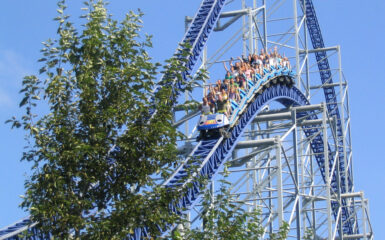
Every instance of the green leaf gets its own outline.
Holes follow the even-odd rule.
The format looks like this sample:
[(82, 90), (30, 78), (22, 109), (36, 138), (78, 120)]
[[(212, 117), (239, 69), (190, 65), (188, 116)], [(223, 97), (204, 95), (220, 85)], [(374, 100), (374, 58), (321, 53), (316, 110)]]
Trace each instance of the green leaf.
[(28, 101), (29, 100), (29, 96), (27, 96), (23, 98), (19, 105), (19, 107), (21, 107), (25, 105)]
[[(87, 17), (73, 24), (64, 13), (64, 0), (59, 0), (58, 20), (57, 39), (45, 41), (42, 51), (40, 73), (44, 76), (43, 81), (35, 76), (24, 77), (21, 92), (23, 98), (20, 105), (25, 111), (18, 121), (16, 117), (6, 122), (26, 130), (26, 147), (21, 159), (33, 162), (32, 173), (26, 184), (26, 191), (22, 206), (27, 210), (31, 210), (32, 218), (40, 223), (42, 232), (48, 232), (56, 239), (121, 239), (133, 233), (134, 229), (145, 222), (152, 236), (158, 236), (159, 232), (158, 227), (181, 222), (180, 216), (170, 215), (168, 207), (169, 200), (179, 197), (180, 190), (170, 191), (157, 187), (155, 179), (169, 176), (173, 168), (182, 161), (177, 155), (176, 141), (184, 136), (171, 126), (172, 113), (175, 102), (174, 98), (179, 92), (172, 92), (170, 86), (175, 83), (174, 79), (180, 79), (181, 89), (191, 89), (181, 76), (183, 62), (174, 57), (162, 71), (172, 77), (162, 79), (164, 86), (155, 94), (151, 92), (155, 80), (159, 74), (160, 63), (153, 63), (147, 51), (152, 46), (151, 37), (142, 35), (141, 13), (130, 13), (120, 22), (113, 19), (106, 9), (104, 0), (88, 1), (84, 4), (88, 7)], [(149, 109), (157, 108), (151, 122)], [(201, 176), (194, 174), (196, 169), (192, 169), (190, 173), (200, 180)], [(40, 101), (40, 94), (43, 94), (44, 101)], [(48, 114), (36, 115), (36, 112)], [(109, 208), (109, 212), (100, 211)], [(97, 217), (90, 214), (97, 212)]]

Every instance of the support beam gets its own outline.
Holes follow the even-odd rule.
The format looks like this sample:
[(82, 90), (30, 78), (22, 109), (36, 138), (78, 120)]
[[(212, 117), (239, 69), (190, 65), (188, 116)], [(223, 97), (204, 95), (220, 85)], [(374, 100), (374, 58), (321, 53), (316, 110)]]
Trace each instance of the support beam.
[[(291, 113), (277, 113), (279, 114), (274, 114), (259, 116), (256, 117), (253, 122), (255, 123), (269, 121), (270, 121), (291, 120)], [(299, 126), (318, 125), (322, 124), (323, 123), (322, 119), (318, 119), (314, 120), (298, 120), (297, 125)], [(328, 117), (327, 122), (331, 122), (335, 119), (331, 118), (329, 118)]]
[(185, 122), (195, 117), (196, 116), (200, 115), (200, 111), (198, 110), (191, 112), (186, 115), (179, 120), (177, 122), (173, 123), (173, 127), (178, 127), (184, 123)]
[(287, 112), (283, 113), (279, 113), (263, 114), (262, 114), (255, 117), (253, 122), (255, 123), (258, 122), (272, 121), (277, 120), (286, 120), (291, 119), (291, 112)]
[(293, 107), (280, 109), (278, 110), (274, 110), (262, 112), (259, 114), (257, 115), (259, 116), (268, 115), (274, 113), (289, 113), (293, 110), (295, 109), (297, 113), (298, 112), (303, 112), (310, 111), (321, 110), (323, 109), (323, 105), (321, 104), (312, 104), (314, 105), (309, 105)]
[(276, 143), (276, 139), (274, 138), (270, 138), (266, 139), (254, 140), (242, 141), (238, 142), (238, 143), (235, 148), (236, 149), (254, 148), (256, 147), (268, 145), (272, 145)]
[[(223, 18), (234, 17), (242, 16), (248, 14), (248, 9), (242, 9), (240, 10), (230, 11), (221, 13), (219, 19)], [(193, 19), (192, 17), (188, 16), (185, 17), (185, 22), (190, 23)]]
[(332, 46), (334, 47), (321, 48), (306, 50), (300, 50), (299, 53), (300, 54), (314, 53), (319, 52), (332, 51), (336, 51), (338, 50), (338, 46)]
[(335, 83), (331, 84), (326, 84), (314, 86), (311, 86), (310, 89), (311, 89), (314, 90), (312, 89), (326, 88), (333, 87), (342, 86), (346, 86), (346, 83), (340, 83), (342, 84), (338, 83)]
[[(323, 124), (323, 119), (317, 119), (315, 120), (309, 120), (299, 121), (298, 126), (302, 126), (315, 125), (319, 125)], [(329, 118), (325, 120), (328, 122), (331, 122), (335, 120), (333, 118)]]
[[(323, 109), (323, 122), (324, 120), (323, 127), (323, 132), (324, 152), (324, 157), (325, 171), (326, 193), (327, 199), (326, 203), (327, 207), (327, 224), (328, 240), (332, 240), (332, 218), (331, 195), (330, 174), (329, 158), (328, 145), (327, 139), (328, 135), (327, 128), (326, 119), (327, 115), (326, 110), (326, 106)], [(323, 104), (326, 105), (325, 103)]]
[(341, 194), (341, 198), (347, 198), (362, 197), (363, 199), (363, 192), (357, 192), (353, 193), (347, 193)]
[(276, 164), (278, 169), (277, 182), (277, 194), (278, 200), (277, 198), (278, 203), (277, 210), (278, 217), (279, 227), (282, 227), (283, 221), (283, 210), (284, 212), (283, 205), (283, 191), (282, 172), (281, 152), (281, 147), (282, 147), (279, 136), (278, 138), (277, 136), (276, 140), (278, 143), (276, 149)]
[[(241, 17), (250, 14), (255, 15), (260, 11), (264, 9), (264, 6), (261, 7), (252, 9), (250, 8), (245, 8), (240, 10), (224, 12), (220, 15), (216, 28), (214, 28), (214, 31), (222, 31), (224, 30), (239, 19)], [(228, 22), (221, 26), (220, 23), (220, 19), (226, 18), (230, 18), (228, 17), (233, 17)], [(192, 22), (192, 17), (185, 17), (185, 23), (188, 24)]]
[(372, 235), (370, 234), (356, 234), (352, 235), (345, 235), (344, 234), (343, 239), (360, 239), (364, 238), (367, 239), (371, 239)]
[[(251, 148), (254, 148), (262, 146), (272, 145), (276, 144), (276, 139), (274, 138), (270, 138), (266, 139), (254, 140), (243, 141), (237, 142), (239, 143), (235, 146), (235, 150)], [(181, 154), (187, 154), (191, 152), (194, 148), (194, 147), (189, 141), (188, 144), (186, 144), (180, 147), (178, 147), (178, 153)]]

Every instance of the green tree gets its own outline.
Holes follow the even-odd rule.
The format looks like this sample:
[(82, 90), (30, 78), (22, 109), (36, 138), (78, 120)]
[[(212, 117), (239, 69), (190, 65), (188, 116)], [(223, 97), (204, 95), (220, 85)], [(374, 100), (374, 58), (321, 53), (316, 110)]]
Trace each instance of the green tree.
[[(136, 227), (147, 226), (153, 237), (159, 233), (158, 227), (178, 220), (178, 216), (169, 212), (168, 203), (177, 197), (176, 191), (160, 187), (154, 179), (160, 176), (167, 177), (170, 169), (178, 163), (176, 141), (181, 135), (172, 125), (172, 109), (177, 92), (171, 90), (177, 80), (180, 85), (179, 91), (188, 90), (190, 85), (182, 79), (181, 73), (185, 70), (183, 57), (188, 54), (188, 50), (181, 50), (182, 58), (175, 57), (167, 61), (163, 71), (164, 76), (157, 91), (152, 92), (159, 70), (160, 64), (151, 62), (147, 49), (152, 47), (150, 36), (140, 35), (142, 13), (129, 12), (121, 22), (113, 20), (107, 11), (103, 0), (90, 0), (85, 2), (85, 13), (82, 17), (83, 25), (77, 29), (66, 14), (65, 0), (59, 0), (58, 5), (58, 15), (55, 19), (58, 23), (58, 39), (45, 41), (42, 51), (40, 75), (26, 76), (23, 81), (21, 108), (25, 109), (25, 114), (19, 119), (15, 117), (9, 121), (13, 127), (22, 127), (26, 132), (28, 143), (22, 159), (33, 163), (31, 178), (25, 181), (26, 192), (21, 206), (30, 211), (32, 220), (38, 222), (37, 227), (59, 239), (121, 239), (132, 233)], [(40, 112), (48, 106), (46, 115)]]
[[(178, 230), (173, 233), (173, 240), (179, 240), (185, 239), (194, 240), (248, 240), (261, 239), (264, 232), (264, 229), (261, 223), (260, 218), (261, 213), (258, 209), (254, 209), (251, 211), (246, 211), (237, 204), (237, 196), (230, 193), (230, 184), (225, 178), (219, 181), (221, 182), (220, 188), (215, 195), (214, 202), (213, 202), (211, 190), (206, 190), (203, 198), (200, 203), (202, 206), (202, 213), (200, 217), (203, 226), (199, 226), (192, 229), (188, 229)], [(274, 233), (268, 237), (272, 240), (282, 240), (286, 239), (289, 229), (288, 223), (284, 222), (278, 232)]]
[(180, 233), (183, 237), (183, 239), (200, 240), (224, 239), (229, 240), (245, 240), (258, 239), (263, 233), (263, 229), (261, 226), (259, 218), (260, 213), (257, 209), (250, 212), (245, 211), (243, 208), (239, 208), (238, 205), (233, 202), (236, 199), (230, 194), (229, 187), (229, 183), (223, 180), (220, 188), (218, 192), (215, 196), (214, 202), (212, 202), (210, 191), (206, 191), (201, 203), (203, 209), (201, 219), (203, 223), (203, 228), (196, 228)]
[(304, 237), (302, 237), (306, 240), (310, 240), (315, 239), (315, 234), (313, 229), (311, 228), (306, 228)]

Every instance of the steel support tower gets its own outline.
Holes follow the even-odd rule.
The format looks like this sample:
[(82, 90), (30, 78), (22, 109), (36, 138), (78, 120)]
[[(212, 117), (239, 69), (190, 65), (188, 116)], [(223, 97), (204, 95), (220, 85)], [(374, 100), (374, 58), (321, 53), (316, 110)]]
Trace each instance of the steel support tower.
[[(363, 193), (355, 191), (353, 181), (353, 169), (348, 90), (348, 83), (342, 71), (340, 46), (325, 47), (312, 1), (301, 0), (283, 1), (247, 0), (227, 1), (216, 24), (214, 31), (202, 53), (200, 67), (209, 70), (212, 84), (224, 75), (223, 62), (228, 62), (230, 58), (270, 49), (277, 46), (280, 53), (289, 57), (296, 73), (296, 85), (311, 104), (310, 106), (287, 107), (274, 103), (265, 106), (263, 112), (257, 115), (242, 136), (227, 161), (230, 166), (228, 170), (231, 174), (227, 179), (232, 182), (231, 191), (237, 198), (235, 202), (246, 210), (261, 209), (264, 229), (264, 238), (278, 231), (284, 221), (290, 225), (289, 239), (301, 239), (308, 237), (312, 239), (373, 239), (373, 234), (369, 217), (368, 202)], [(188, 155), (195, 146), (196, 126), (196, 111), (189, 111), (182, 113), (176, 113), (176, 125), (184, 125), (184, 131), (189, 138), (180, 147), (180, 151)], [(189, 214), (191, 225), (199, 225), (200, 205), (195, 205)], [(317, 136), (322, 136), (323, 145), (321, 151), (315, 151), (312, 141)], [(209, 187), (214, 192), (220, 175), (215, 175)], [(196, 93), (189, 96), (186, 92), (185, 100), (201, 98), (202, 94)], [(185, 20), (187, 29), (193, 18), (187, 16)], [(313, 120), (306, 119), (310, 112), (318, 118)], [(324, 165), (317, 161), (319, 155), (323, 155)], [(309, 135), (309, 129), (315, 130)]]

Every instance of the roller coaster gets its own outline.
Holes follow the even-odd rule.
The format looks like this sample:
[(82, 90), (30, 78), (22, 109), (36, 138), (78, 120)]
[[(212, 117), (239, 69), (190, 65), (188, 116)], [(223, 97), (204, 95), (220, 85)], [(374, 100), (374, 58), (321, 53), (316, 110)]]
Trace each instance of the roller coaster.
[[(341, 70), (341, 54), (339, 46), (325, 47), (320, 27), (312, 0), (275, 1), (257, 0), (203, 0), (195, 16), (186, 18), (186, 33), (181, 42), (190, 44), (192, 48), (187, 60), (187, 71), (183, 76), (192, 75), (199, 67), (218, 73), (215, 67), (224, 61), (223, 56), (232, 55), (231, 49), (242, 50), (244, 56), (275, 45), (287, 51), (293, 64), (293, 71), (282, 67), (270, 68), (257, 84), (250, 84), (249, 90), (233, 108), (228, 135), (196, 141), (199, 132), (196, 127), (199, 110), (175, 109), (175, 127), (185, 126), (186, 140), (178, 146), (181, 155), (185, 156), (185, 160), (163, 184), (166, 187), (187, 187), (186, 193), (176, 202), (170, 203), (170, 210), (180, 213), (180, 209), (190, 209), (185, 214), (193, 226), (200, 226), (201, 207), (197, 203), (201, 194), (201, 183), (186, 175), (193, 164), (198, 174), (210, 180), (208, 187), (215, 199), (215, 186), (225, 163), (229, 166), (232, 193), (237, 196), (236, 204), (247, 210), (261, 209), (261, 223), (264, 228), (263, 239), (276, 232), (285, 221), (289, 224), (289, 239), (303, 239), (309, 231), (314, 239), (374, 239), (369, 216), (368, 202), (363, 193), (354, 189), (349, 107), (347, 82)], [(22, 239), (21, 233), (30, 232), (28, 239), (51, 239), (37, 229), (28, 217), (0, 230), (0, 239)], [(136, 229), (130, 239), (142, 239), (150, 237), (145, 227)], [(193, 94), (185, 93), (185, 100), (197, 97), (199, 85)], [(231, 30), (235, 35), (226, 39), (219, 34)], [(214, 49), (210, 58), (209, 46)]]

